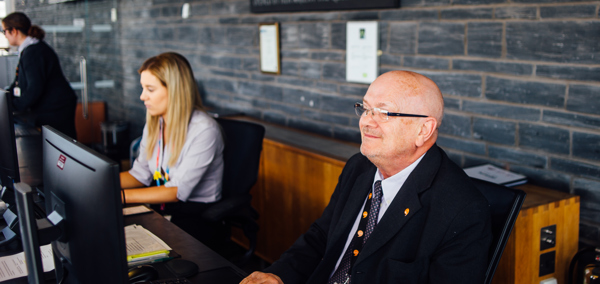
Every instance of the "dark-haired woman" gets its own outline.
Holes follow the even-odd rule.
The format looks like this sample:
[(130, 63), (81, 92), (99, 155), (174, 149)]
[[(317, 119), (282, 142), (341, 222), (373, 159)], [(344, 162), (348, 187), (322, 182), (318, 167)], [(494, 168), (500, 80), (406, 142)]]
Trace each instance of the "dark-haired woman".
[(19, 58), (14, 81), (8, 91), (13, 94), (13, 105), (15, 110), (26, 114), (36, 126), (49, 125), (71, 137), (76, 139), (75, 122), (75, 112), (77, 97), (62, 72), (57, 54), (43, 40), (45, 33), (40, 27), (31, 24), (30, 19), (24, 14), (20, 12), (14, 12), (2, 19), (2, 30), (10, 45), (18, 46)]

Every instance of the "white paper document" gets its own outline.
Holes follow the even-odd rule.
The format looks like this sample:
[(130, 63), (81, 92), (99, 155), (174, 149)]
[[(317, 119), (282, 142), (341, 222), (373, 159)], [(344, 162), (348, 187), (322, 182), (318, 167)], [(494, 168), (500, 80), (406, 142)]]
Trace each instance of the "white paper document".
[(133, 224), (125, 227), (125, 234), (127, 254), (128, 257), (143, 254), (149, 253), (157, 251), (170, 251), (171, 249), (167, 244), (155, 235), (141, 226)]
[(151, 212), (152, 210), (147, 207), (143, 205), (138, 205), (140, 206), (127, 207), (123, 208), (123, 215), (126, 216), (144, 213)]
[[(0, 281), (4, 281), (21, 277), (24, 277), (28, 275), (26, 262), (25, 261), (25, 256), (23, 252), (10, 256), (0, 257)], [(43, 268), (44, 272), (51, 271), (55, 269), (53, 255), (51, 244), (49, 244), (44, 246), (40, 247), (40, 251), (41, 255)]]

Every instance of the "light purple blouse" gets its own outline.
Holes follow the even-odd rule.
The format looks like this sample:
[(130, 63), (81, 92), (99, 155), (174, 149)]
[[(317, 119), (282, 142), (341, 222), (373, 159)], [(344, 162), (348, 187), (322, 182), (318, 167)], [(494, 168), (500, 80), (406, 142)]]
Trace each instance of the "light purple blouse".
[[(177, 187), (177, 198), (182, 201), (188, 201), (208, 203), (220, 200), (221, 196), (223, 168), (223, 155), (224, 143), (218, 123), (205, 112), (196, 110), (193, 113), (189, 124), (185, 142), (177, 161), (169, 170), (169, 181), (165, 183), (165, 187)], [(157, 167), (158, 142), (153, 151), (152, 159), (148, 160), (146, 153), (148, 129), (145, 125), (139, 148), (139, 155), (135, 161), (129, 173), (144, 185), (149, 186), (154, 184), (153, 175)], [(165, 146), (164, 155), (160, 163), (163, 170), (167, 173), (167, 164), (170, 156), (168, 146)]]

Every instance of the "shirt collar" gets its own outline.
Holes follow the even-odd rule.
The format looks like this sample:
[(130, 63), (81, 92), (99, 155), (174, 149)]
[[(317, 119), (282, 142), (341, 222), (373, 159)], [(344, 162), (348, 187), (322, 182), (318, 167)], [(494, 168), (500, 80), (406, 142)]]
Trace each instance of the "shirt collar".
[(380, 180), (381, 182), (383, 197), (387, 205), (391, 204), (391, 203), (408, 177), (416, 167), (420, 161), (421, 161), (425, 154), (424, 154), (417, 159), (417, 160), (401, 171), (390, 177), (386, 179), (384, 179), (379, 169), (376, 171), (374, 180), (373, 185), (376, 181)]
[(40, 41), (36, 38), (34, 38), (30, 36), (27, 36), (22, 44), (18, 47), (18, 53), (20, 58), (20, 56), (21, 52), (27, 47), (30, 45), (36, 44)]

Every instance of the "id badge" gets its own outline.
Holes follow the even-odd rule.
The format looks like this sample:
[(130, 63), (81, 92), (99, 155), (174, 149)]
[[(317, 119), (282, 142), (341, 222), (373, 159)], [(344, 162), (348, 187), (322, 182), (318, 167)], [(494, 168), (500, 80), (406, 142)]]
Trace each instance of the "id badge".
[(20, 97), (21, 95), (21, 91), (19, 87), (15, 87), (13, 90), (14, 96), (16, 97)]

